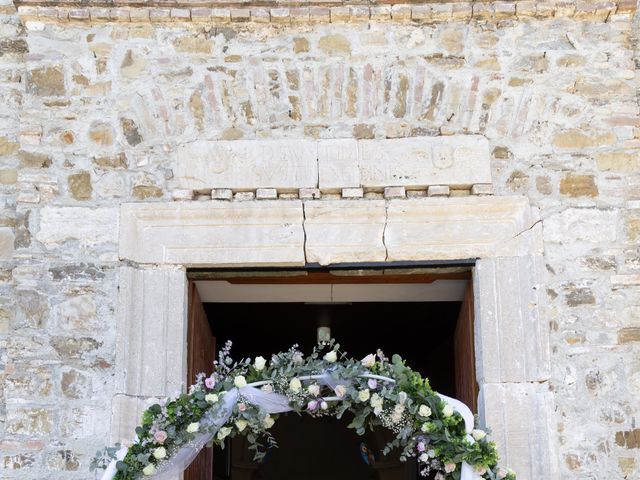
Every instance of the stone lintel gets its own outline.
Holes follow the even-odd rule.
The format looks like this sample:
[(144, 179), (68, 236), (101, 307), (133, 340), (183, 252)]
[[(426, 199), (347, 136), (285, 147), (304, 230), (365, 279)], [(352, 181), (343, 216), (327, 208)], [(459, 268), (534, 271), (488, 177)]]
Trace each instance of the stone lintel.
[(120, 258), (141, 263), (159, 263), (189, 266), (300, 266), (309, 263), (329, 264), (359, 262), (452, 260), (485, 257), (531, 255), (533, 239), (538, 237), (535, 212), (524, 197), (423, 197), (412, 199), (375, 200), (310, 200), (303, 202), (296, 200), (262, 200), (239, 202), (216, 201), (124, 204), (121, 211)]

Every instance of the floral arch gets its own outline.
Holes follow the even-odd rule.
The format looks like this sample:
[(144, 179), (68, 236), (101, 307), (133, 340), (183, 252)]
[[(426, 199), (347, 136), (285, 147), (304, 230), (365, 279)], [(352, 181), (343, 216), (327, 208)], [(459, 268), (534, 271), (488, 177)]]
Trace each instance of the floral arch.
[(350, 359), (333, 340), (319, 345), (306, 358), (295, 345), (287, 351), (273, 355), (269, 363), (262, 357), (234, 362), (230, 356), (231, 342), (227, 343), (215, 363), (215, 373), (208, 377), (202, 373), (186, 393), (160, 404), (153, 405), (144, 412), (141, 426), (136, 428), (136, 440), (129, 446), (108, 448), (97, 454), (92, 463), (93, 467), (106, 468), (101, 480), (167, 479), (182, 472), (205, 446), (215, 444), (224, 447), (225, 438), (245, 435), (258, 461), (277, 444), (270, 431), (279, 414), (287, 412), (340, 418), (347, 412), (354, 416), (349, 426), (362, 436), (367, 428), (383, 427), (391, 430), (395, 436), (384, 448), (384, 454), (399, 448), (401, 461), (416, 456), (420, 475), (425, 476), (434, 473), (437, 480), (516, 479), (514, 471), (499, 468), (495, 444), (489, 441), (484, 431), (474, 428), (474, 416), (463, 403), (432, 391), (428, 381), (409, 368), (397, 354), (390, 360), (379, 350), (361, 360)]

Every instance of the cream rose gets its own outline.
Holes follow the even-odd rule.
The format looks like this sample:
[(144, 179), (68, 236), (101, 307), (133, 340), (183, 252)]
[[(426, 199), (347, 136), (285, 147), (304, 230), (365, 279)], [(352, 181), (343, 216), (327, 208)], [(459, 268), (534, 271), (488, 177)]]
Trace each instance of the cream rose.
[(358, 392), (358, 398), (361, 402), (365, 402), (369, 400), (370, 398), (370, 391), (367, 389), (365, 389)]
[(238, 431), (241, 432), (247, 427), (248, 423), (247, 421), (243, 419), (240, 419), (235, 422), (235, 425)]
[(156, 473), (156, 469), (154, 465), (153, 464), (149, 464), (143, 468), (143, 474), (146, 476), (150, 476), (155, 474)]
[(476, 441), (479, 441), (485, 438), (486, 436), (486, 432), (482, 430), (478, 429), (474, 429), (471, 433), (473, 437)]
[(316, 384), (311, 384), (313, 385), (309, 385), (307, 389), (308, 393), (313, 396), (318, 396), (320, 393), (320, 386)]
[(343, 385), (337, 385), (334, 390), (337, 396), (339, 397), (343, 397), (346, 393), (347, 390), (345, 386)]
[(235, 387), (240, 388), (245, 387), (247, 384), (246, 378), (242, 375), (239, 375), (234, 378), (234, 383)]
[(211, 393), (206, 395), (205, 396), (205, 401), (209, 402), (210, 403), (216, 403), (219, 399), (218, 395), (216, 394)]
[(426, 405), (425, 406), (424, 404), (420, 406), (418, 410), (418, 414), (423, 417), (428, 417), (432, 414), (432, 410)]
[(371, 397), (370, 401), (370, 405), (373, 407), (375, 416), (376, 415), (377, 417), (382, 411), (384, 400), (381, 396), (376, 393), (374, 393)]
[(330, 351), (324, 355), (324, 360), (328, 362), (333, 363), (337, 361), (337, 353), (334, 351)]
[(429, 462), (429, 457), (426, 453), (422, 453), (418, 458), (420, 462), (425, 463)]
[(265, 428), (268, 429), (272, 427), (274, 425), (275, 421), (270, 415), (267, 415), (264, 419), (262, 423)]
[(375, 359), (375, 355), (371, 354), (369, 354), (361, 360), (361, 364), (366, 368), (370, 368), (374, 365), (376, 361)]
[(189, 433), (195, 433), (199, 431), (199, 424), (198, 422), (194, 422), (192, 423), (191, 423), (187, 426), (186, 431)]
[(261, 356), (259, 356), (255, 358), (254, 362), (254, 366), (255, 370), (260, 371), (261, 371), (265, 368), (266, 364), (266, 359)]
[(297, 393), (301, 391), (302, 386), (301, 381), (297, 378), (293, 378), (290, 382), (289, 387), (292, 392)]
[(166, 449), (163, 447), (159, 447), (153, 450), (153, 455), (156, 459), (160, 460), (164, 459), (167, 455)]
[(217, 434), (217, 436), (218, 440), (222, 441), (223, 440), (231, 433), (231, 428), (229, 427), (224, 427), (220, 428)]
[(456, 465), (453, 463), (446, 463), (444, 466), (444, 468), (445, 472), (450, 473), (456, 470)]
[(451, 417), (453, 414), (453, 408), (449, 405), (445, 405), (445, 406), (442, 411), (444, 417)]

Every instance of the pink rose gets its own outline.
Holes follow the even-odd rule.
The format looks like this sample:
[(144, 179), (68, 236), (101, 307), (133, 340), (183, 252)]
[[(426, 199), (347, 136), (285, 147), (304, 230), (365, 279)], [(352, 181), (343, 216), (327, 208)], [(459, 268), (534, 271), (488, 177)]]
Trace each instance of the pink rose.
[(216, 383), (214, 379), (210, 377), (209, 377), (205, 379), (205, 386), (209, 389), (210, 389), (214, 388), (215, 384)]
[(318, 402), (314, 400), (310, 400), (312, 401), (309, 401), (307, 406), (308, 410), (312, 411), (315, 410), (318, 406)]
[(419, 442), (417, 445), (417, 450), (420, 452), (424, 452), (426, 448), (424, 443), (423, 442)]
[(238, 409), (240, 412), (244, 412), (245, 411), (247, 407), (246, 404), (241, 402), (241, 403), (238, 404)]
[(369, 389), (374, 390), (377, 388), (377, 381), (374, 379), (369, 379), (367, 383), (369, 388)]
[(444, 466), (444, 468), (445, 472), (450, 473), (456, 470), (456, 465), (453, 463), (446, 463)]
[(158, 443), (162, 444), (167, 438), (167, 434), (165, 431), (159, 430), (160, 431), (156, 431), (154, 435), (154, 440)]

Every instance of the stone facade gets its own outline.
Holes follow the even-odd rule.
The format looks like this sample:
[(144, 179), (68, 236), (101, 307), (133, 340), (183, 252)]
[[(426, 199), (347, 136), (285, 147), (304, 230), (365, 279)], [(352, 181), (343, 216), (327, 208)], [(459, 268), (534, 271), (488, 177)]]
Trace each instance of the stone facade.
[[(483, 241), (475, 279), (496, 278), (505, 290), (486, 294), (480, 314), (508, 333), (534, 332), (525, 352), (504, 352), (506, 369), (481, 369), (481, 402), (504, 406), (504, 415), (484, 418), (497, 431), (520, 431), (511, 438), (497, 438), (508, 460), (525, 451), (556, 463), (557, 469), (540, 470), (534, 461), (522, 479), (551, 474), (561, 479), (630, 479), (640, 477), (638, 430), (640, 383), (640, 141), (638, 22), (635, 2), (547, 1), (358, 5), (345, 4), (261, 7), (185, 3), (181, 8), (60, 4), (1, 3), (0, 56), (0, 345), (0, 478), (89, 479), (88, 462), (95, 450), (127, 429), (107, 421), (110, 412), (139, 412), (141, 397), (171, 394), (184, 376), (180, 362), (162, 378), (152, 375), (133, 382), (116, 374), (116, 366), (153, 363), (157, 352), (138, 349), (135, 356), (124, 353), (122, 338), (158, 312), (178, 315), (183, 297), (165, 308), (139, 300), (141, 324), (128, 324), (121, 311), (136, 300), (134, 290), (184, 291), (182, 264), (179, 251), (159, 250), (152, 236), (139, 237), (131, 218), (151, 224), (175, 211), (202, 211), (208, 222), (216, 222), (216, 209), (246, 228), (247, 212), (260, 207), (270, 250), (254, 251), (248, 260), (231, 241), (203, 255), (202, 263), (269, 265), (275, 255), (280, 264), (327, 263), (373, 256), (379, 261), (444, 255), (418, 239), (437, 237), (437, 230), (423, 220), (437, 208), (457, 212), (475, 208), (477, 213), (459, 220), (469, 226), (499, 197), (516, 197), (532, 207), (530, 216), (506, 226), (498, 249)], [(395, 180), (367, 182), (358, 154), (382, 150), (393, 141), (411, 142), (427, 137), (427, 142), (447, 144), (447, 137), (476, 139), (490, 157), (490, 181)], [(265, 184), (257, 173), (231, 168), (227, 183), (213, 167), (205, 184), (188, 183), (192, 148), (213, 145), (284, 141), (317, 146), (310, 163), (320, 171), (324, 145), (365, 145), (341, 157), (327, 152), (324, 177)], [(333, 242), (313, 230), (345, 240), (345, 224), (359, 232), (355, 242)], [(531, 271), (544, 280), (526, 289), (521, 286)], [(241, 243), (256, 239), (224, 222)], [(174, 339), (158, 334), (156, 342), (172, 352)], [(488, 334), (481, 355), (497, 351)], [(533, 430), (525, 430), (528, 414), (540, 419)], [(543, 252), (542, 263), (528, 263), (527, 256)], [(335, 157), (359, 168), (335, 168)], [(517, 303), (500, 303), (523, 290)]]

